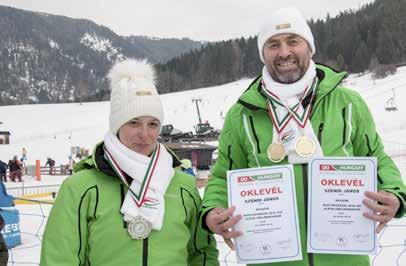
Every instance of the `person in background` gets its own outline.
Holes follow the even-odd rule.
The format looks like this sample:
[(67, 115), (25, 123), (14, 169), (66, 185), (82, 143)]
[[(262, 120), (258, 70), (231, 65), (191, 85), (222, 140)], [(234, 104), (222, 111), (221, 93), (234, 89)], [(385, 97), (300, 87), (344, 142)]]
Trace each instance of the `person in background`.
[(12, 182), (16, 182), (16, 178), (18, 182), (21, 182), (22, 180), (22, 165), (18, 159), (17, 155), (16, 155), (12, 158), (14, 159), (9, 160), (8, 166), (9, 168), (10, 174), (10, 178)]
[(24, 173), (27, 166), (26, 161), (27, 163), (27, 150), (24, 146), (22, 149), (22, 155), (20, 161), (22, 165), (23, 169), (23, 171)]
[(8, 164), (0, 160), (0, 181), (7, 182), (7, 174)]
[(69, 155), (68, 167), (69, 175), (72, 175), (73, 173), (74, 166), (75, 162), (72, 156), (73, 155)]
[(174, 266), (201, 265), (218, 265), (216, 243), (214, 237), (198, 225), (198, 213), (201, 200), (193, 178), (179, 170), (180, 162), (166, 147), (157, 141), (163, 120), (164, 112), (160, 98), (155, 88), (153, 66), (144, 61), (127, 60), (114, 66), (109, 74), (111, 92), (109, 129), (103, 141), (94, 148), (93, 154), (75, 165), (75, 173), (64, 181), (49, 216), (43, 237), (40, 266), (101, 265), (105, 266), (132, 265)]
[(45, 166), (49, 166), (49, 175), (54, 175), (55, 173), (55, 160), (51, 159), (53, 158), (48, 157)]
[(26, 161), (27, 159), (27, 150), (24, 146), (22, 149), (22, 161)]
[(308, 198), (307, 171), (308, 163), (311, 159), (319, 157), (366, 157), (377, 157), (378, 170), (377, 175), (378, 192), (369, 191), (365, 193), (364, 205), (372, 211), (362, 214), (368, 219), (378, 222), (376, 233), (380, 232), (393, 217), (402, 218), (405, 213), (406, 189), (398, 169), (390, 157), (385, 153), (382, 141), (376, 130), (372, 116), (365, 102), (358, 93), (344, 87), (342, 82), (347, 74), (343, 72), (337, 72), (328, 67), (315, 64), (311, 58), (316, 51), (312, 32), (306, 21), (296, 8), (285, 8), (276, 11), (269, 15), (258, 36), (259, 55), (264, 65), (261, 75), (253, 81), (227, 113), (219, 143), (219, 155), (214, 167), (204, 195), (202, 213), (203, 225), (212, 232), (221, 235), (230, 246), (235, 247), (230, 239), (240, 236), (241, 232), (231, 229), (241, 219), (241, 215), (232, 216), (236, 206), (228, 208), (226, 172), (229, 170), (292, 164), (294, 169), (295, 185), (303, 260), (276, 263), (271, 265), (286, 266), (333, 266), (352, 265), (363, 266), (370, 265), (369, 256), (355, 255), (307, 254), (307, 227), (306, 223)]

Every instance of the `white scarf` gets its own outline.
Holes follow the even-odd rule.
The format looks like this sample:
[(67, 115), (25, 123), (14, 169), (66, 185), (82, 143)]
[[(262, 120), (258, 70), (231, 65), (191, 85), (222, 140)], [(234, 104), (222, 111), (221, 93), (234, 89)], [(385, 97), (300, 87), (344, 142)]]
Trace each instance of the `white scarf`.
[[(163, 145), (157, 143), (157, 153), (156, 164), (152, 165), (150, 171), (152, 175), (148, 183), (146, 174), (152, 158), (135, 152), (129, 149), (121, 143), (117, 137), (109, 132), (105, 135), (104, 144), (108, 154), (112, 157), (116, 166), (133, 179), (126, 195), (120, 212), (124, 215), (124, 221), (129, 222), (139, 215), (151, 223), (154, 230), (159, 230), (162, 228), (165, 206), (164, 196), (167, 188), (174, 174), (173, 163), (172, 157)], [(142, 198), (142, 193), (141, 189), (143, 182), (146, 189), (145, 197), (139, 202), (141, 206), (137, 206), (135, 198), (131, 191)], [(124, 178), (123, 182), (127, 184)]]
[[(290, 164), (303, 164), (307, 163), (312, 159), (318, 157), (323, 157), (323, 152), (320, 146), (320, 144), (313, 130), (310, 119), (307, 122), (303, 128), (299, 126), (296, 120), (292, 117), (284, 129), (279, 134), (274, 124), (273, 131), (273, 138), (272, 142), (279, 142), (283, 144), (288, 156), (288, 160)], [(306, 72), (302, 78), (294, 83), (288, 84), (284, 84), (274, 81), (267, 70), (266, 66), (263, 67), (262, 74), (262, 78), (265, 85), (265, 89), (269, 92), (271, 92), (275, 95), (287, 106), (291, 108), (299, 103), (297, 113), (302, 114), (304, 110), (300, 100), (303, 96), (305, 89), (309, 86), (311, 86), (313, 81), (316, 76), (316, 65), (311, 59), (309, 66)], [(308, 157), (302, 157), (297, 154), (295, 150), (295, 146), (297, 139), (302, 136), (305, 136), (311, 139), (316, 145), (316, 149), (313, 155)], [(277, 105), (276, 110), (277, 116), (281, 118), (285, 117), (289, 113), (287, 109), (281, 106)]]

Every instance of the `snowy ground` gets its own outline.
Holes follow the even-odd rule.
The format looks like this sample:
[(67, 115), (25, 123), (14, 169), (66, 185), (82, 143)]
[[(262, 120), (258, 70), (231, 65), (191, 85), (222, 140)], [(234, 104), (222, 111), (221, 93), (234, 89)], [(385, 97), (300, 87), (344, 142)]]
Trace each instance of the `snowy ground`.
[[(24, 146), (28, 152), (28, 164), (33, 163), (37, 158), (43, 162), (49, 156), (57, 160), (57, 164), (67, 163), (71, 146), (80, 146), (90, 149), (102, 139), (108, 125), (108, 112), (109, 106), (107, 102), (97, 103), (37, 105), (5, 106), (0, 108), (0, 131), (7, 130), (11, 132), (11, 145), (1, 145), (0, 152), (0, 159), (6, 161), (15, 154), (21, 157), (21, 151)], [(360, 92), (366, 100), (374, 116), (378, 130), (384, 142), (387, 151), (393, 158), (400, 169), (404, 179), (406, 175), (406, 107), (400, 104), (406, 103), (406, 67), (398, 69), (398, 74), (374, 82), (368, 74), (361, 76), (350, 76), (347, 81), (347, 86)], [(162, 95), (166, 113), (165, 124), (172, 123), (175, 127), (185, 131), (192, 131), (194, 126), (198, 121), (196, 109), (192, 99), (198, 97), (202, 99), (200, 109), (203, 121), (207, 120), (216, 128), (221, 128), (225, 113), (247, 87), (252, 80), (245, 79), (225, 85), (183, 92)], [(51, 206), (47, 204), (36, 205), (18, 205), (20, 211), (22, 239), (23, 244), (10, 251), (10, 265), (38, 265), (42, 232)], [(379, 243), (381, 247), (377, 256), (372, 258), (371, 262), (373, 266), (406, 265), (406, 218), (392, 222), (379, 237)], [(32, 178), (25, 177), (24, 187), (32, 186), (59, 185), (64, 177), (45, 176), (41, 182), (36, 181)], [(219, 239), (220, 259), (223, 265), (235, 265), (235, 257)], [(387, 100), (393, 95), (392, 89), (395, 90), (398, 112), (386, 112), (384, 108)], [(7, 183), (9, 193), (17, 193), (17, 188), (23, 184)]]

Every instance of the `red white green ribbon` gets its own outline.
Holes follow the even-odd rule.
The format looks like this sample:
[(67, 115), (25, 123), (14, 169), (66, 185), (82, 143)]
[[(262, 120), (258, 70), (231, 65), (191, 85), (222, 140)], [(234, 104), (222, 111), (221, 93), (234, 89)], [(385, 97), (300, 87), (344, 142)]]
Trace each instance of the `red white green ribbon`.
[(145, 201), (146, 194), (148, 190), (150, 182), (156, 168), (156, 165), (160, 155), (160, 145), (162, 144), (157, 143), (157, 146), (151, 157), (147, 170), (142, 181), (140, 190), (138, 194), (133, 191), (130, 186), (125, 177), (126, 176), (125, 172), (121, 170), (121, 169), (113, 157), (104, 146), (104, 152), (105, 158), (110, 165), (113, 169), (115, 173), (119, 176), (121, 180), (128, 188), (131, 193), (133, 200), (137, 206), (137, 207), (141, 207)]
[[(262, 91), (268, 99), (268, 112), (275, 127), (278, 133), (282, 132), (283, 130), (292, 118), (296, 121), (301, 128), (304, 128), (308, 120), (311, 108), (311, 104), (309, 104), (306, 106), (301, 114), (298, 112), (303, 101), (307, 96), (311, 94), (310, 103), (312, 102), (314, 96), (318, 81), (317, 77), (315, 77), (312, 82), (311, 86), (307, 86), (302, 97), (297, 104), (295, 104), (292, 108), (283, 103), (276, 94), (266, 88), (264, 81), (261, 82), (262, 87)], [(278, 106), (284, 107), (287, 111), (287, 113), (283, 118), (279, 118), (276, 110)]]

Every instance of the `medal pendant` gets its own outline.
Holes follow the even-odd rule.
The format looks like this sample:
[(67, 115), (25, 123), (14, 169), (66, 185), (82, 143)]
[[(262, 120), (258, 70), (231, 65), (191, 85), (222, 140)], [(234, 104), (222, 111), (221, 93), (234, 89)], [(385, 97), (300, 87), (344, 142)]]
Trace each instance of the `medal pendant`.
[(316, 149), (316, 146), (313, 140), (305, 136), (303, 136), (298, 138), (295, 144), (295, 150), (298, 155), (302, 157), (309, 157), (313, 155)]
[(138, 216), (131, 220), (128, 224), (128, 231), (131, 237), (138, 240), (145, 239), (148, 237), (151, 231), (152, 226), (150, 222), (149, 222), (144, 218), (142, 216), (138, 215)]
[(267, 150), (268, 159), (274, 163), (277, 163), (283, 160), (284, 159), (286, 154), (285, 149), (282, 143), (275, 142), (270, 144)]

